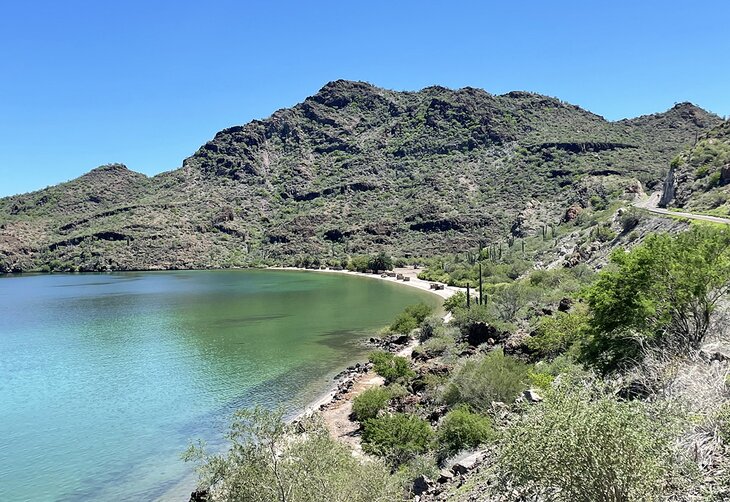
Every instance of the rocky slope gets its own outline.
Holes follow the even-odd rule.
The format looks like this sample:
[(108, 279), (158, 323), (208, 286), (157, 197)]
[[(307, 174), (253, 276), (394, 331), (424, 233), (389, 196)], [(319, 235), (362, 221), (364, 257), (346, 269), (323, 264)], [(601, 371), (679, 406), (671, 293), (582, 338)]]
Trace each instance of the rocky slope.
[(659, 206), (681, 208), (690, 212), (700, 212), (723, 216), (730, 216), (730, 122), (725, 122), (700, 136), (693, 146), (680, 153), (672, 162), (663, 186), (663, 194)]
[(267, 263), (300, 264), (311, 258), (334, 261), (350, 254), (383, 251), (402, 256), (424, 256), (459, 250), (508, 235), (534, 232), (544, 222), (558, 222), (570, 206), (600, 205), (638, 187), (636, 179), (651, 186), (663, 177), (669, 161), (701, 134), (722, 122), (719, 118), (685, 102), (663, 113), (613, 122), (557, 99), (526, 92), (492, 95), (480, 89), (430, 87), (417, 92), (392, 92), (362, 82), (334, 81), (297, 106), (275, 112), (270, 118), (223, 130), (174, 171), (148, 178), (118, 165), (103, 166), (75, 180), (32, 193), (0, 199), (0, 271), (145, 269), (224, 267)]

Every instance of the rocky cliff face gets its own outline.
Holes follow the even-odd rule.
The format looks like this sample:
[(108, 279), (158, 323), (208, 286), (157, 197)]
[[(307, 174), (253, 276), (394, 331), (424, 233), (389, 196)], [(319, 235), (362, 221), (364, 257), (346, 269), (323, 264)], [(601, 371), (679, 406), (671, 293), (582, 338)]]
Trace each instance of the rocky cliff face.
[(149, 179), (118, 165), (101, 167), (76, 180), (33, 193), (0, 199), (0, 269), (6, 271), (45, 268), (90, 270), (172, 268), (250, 265), (263, 262), (292, 263), (308, 259), (338, 260), (349, 254), (383, 250), (392, 254), (418, 256), (456, 251), (506, 236), (514, 227), (520, 233), (533, 231), (544, 223), (560, 222), (569, 206), (585, 207), (593, 199), (608, 200), (636, 187), (636, 178), (647, 184), (658, 183), (670, 159), (700, 134), (719, 123), (721, 119), (687, 103), (660, 114), (613, 122), (556, 99), (522, 91), (497, 96), (474, 88), (452, 90), (433, 86), (417, 92), (393, 92), (360, 82), (335, 81), (293, 108), (276, 111), (271, 117), (221, 131), (176, 170)]

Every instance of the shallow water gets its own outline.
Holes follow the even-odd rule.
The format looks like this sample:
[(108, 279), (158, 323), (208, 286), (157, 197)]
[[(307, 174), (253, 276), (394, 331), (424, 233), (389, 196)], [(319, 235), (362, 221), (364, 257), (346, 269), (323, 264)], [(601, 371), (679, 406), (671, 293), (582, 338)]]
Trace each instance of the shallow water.
[(232, 410), (250, 405), (283, 406), (290, 412), (300, 408), (331, 385), (333, 375), (366, 352), (358, 340), (387, 323), (407, 305), (420, 301), (436, 304), (437, 300), (427, 293), (385, 282), (343, 275), (282, 271), (188, 271), (174, 272), (27, 276), (0, 278), (0, 500), (155, 500), (189, 476), (193, 467), (182, 462), (179, 455), (193, 439), (201, 438), (218, 447)]

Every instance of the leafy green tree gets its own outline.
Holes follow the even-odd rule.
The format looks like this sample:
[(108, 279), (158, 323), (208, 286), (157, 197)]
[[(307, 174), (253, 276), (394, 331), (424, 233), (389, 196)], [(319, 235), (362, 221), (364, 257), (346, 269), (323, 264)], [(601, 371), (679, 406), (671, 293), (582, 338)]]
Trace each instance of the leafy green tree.
[(596, 282), (588, 291), (586, 296), (591, 314), (590, 338), (584, 346), (583, 357), (606, 372), (641, 359), (644, 346), (650, 344), (675, 351), (699, 347), (709, 328), (711, 317), (719, 300), (727, 294), (730, 283), (730, 230), (713, 226), (699, 225), (675, 236), (664, 234), (651, 236), (641, 245), (630, 251), (617, 250), (611, 257), (612, 266), (600, 273)]
[(365, 422), (362, 437), (362, 445), (365, 452), (384, 458), (394, 465), (401, 464), (428, 450), (434, 436), (433, 430), (428, 422), (414, 415), (402, 413), (396, 413), (391, 415), (370, 419)]
[(259, 502), (312, 502), (327, 500), (370, 502), (374, 501), (389, 502), (399, 498), (401, 492), (396, 479), (389, 475), (389, 470), (380, 460), (363, 462), (354, 458), (347, 448), (333, 439), (318, 417), (309, 417), (296, 424), (286, 424), (281, 413), (258, 409), (239, 411), (235, 416), (228, 437), (231, 444), (227, 453), (209, 454), (201, 447), (191, 447), (185, 455), (186, 460), (199, 462), (200, 486), (210, 491), (210, 500), (216, 502), (254, 501)]
[(370, 257), (368, 261), (368, 268), (373, 271), (386, 270), (393, 270), (393, 263), (391, 257), (382, 252), (377, 255)]
[(440, 457), (445, 458), (467, 448), (473, 448), (492, 439), (495, 435), (491, 420), (487, 417), (470, 411), (466, 405), (461, 405), (446, 414), (438, 428), (436, 438)]

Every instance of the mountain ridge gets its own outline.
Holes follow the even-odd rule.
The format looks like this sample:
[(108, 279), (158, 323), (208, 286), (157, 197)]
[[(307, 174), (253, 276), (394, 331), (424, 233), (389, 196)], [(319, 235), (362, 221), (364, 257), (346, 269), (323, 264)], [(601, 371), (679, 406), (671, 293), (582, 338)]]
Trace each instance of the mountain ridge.
[(653, 186), (663, 178), (670, 159), (705, 131), (721, 122), (720, 118), (686, 102), (659, 113), (614, 122), (558, 99), (519, 90), (497, 96), (476, 88), (449, 89), (436, 85), (417, 91), (390, 91), (367, 83), (335, 80), (295, 106), (275, 111), (270, 117), (223, 129), (182, 162), (181, 168), (148, 177), (118, 164), (102, 166), (78, 178), (46, 189), (0, 199), (0, 271), (18, 271), (42, 269), (79, 270), (194, 268), (300, 262), (308, 257), (338, 262), (349, 254), (382, 251), (405, 256), (434, 255), (505, 237), (519, 219), (521, 232), (532, 232), (541, 224), (558, 222), (570, 204), (588, 205), (591, 197), (619, 198), (625, 189), (635, 190), (635, 179)]

